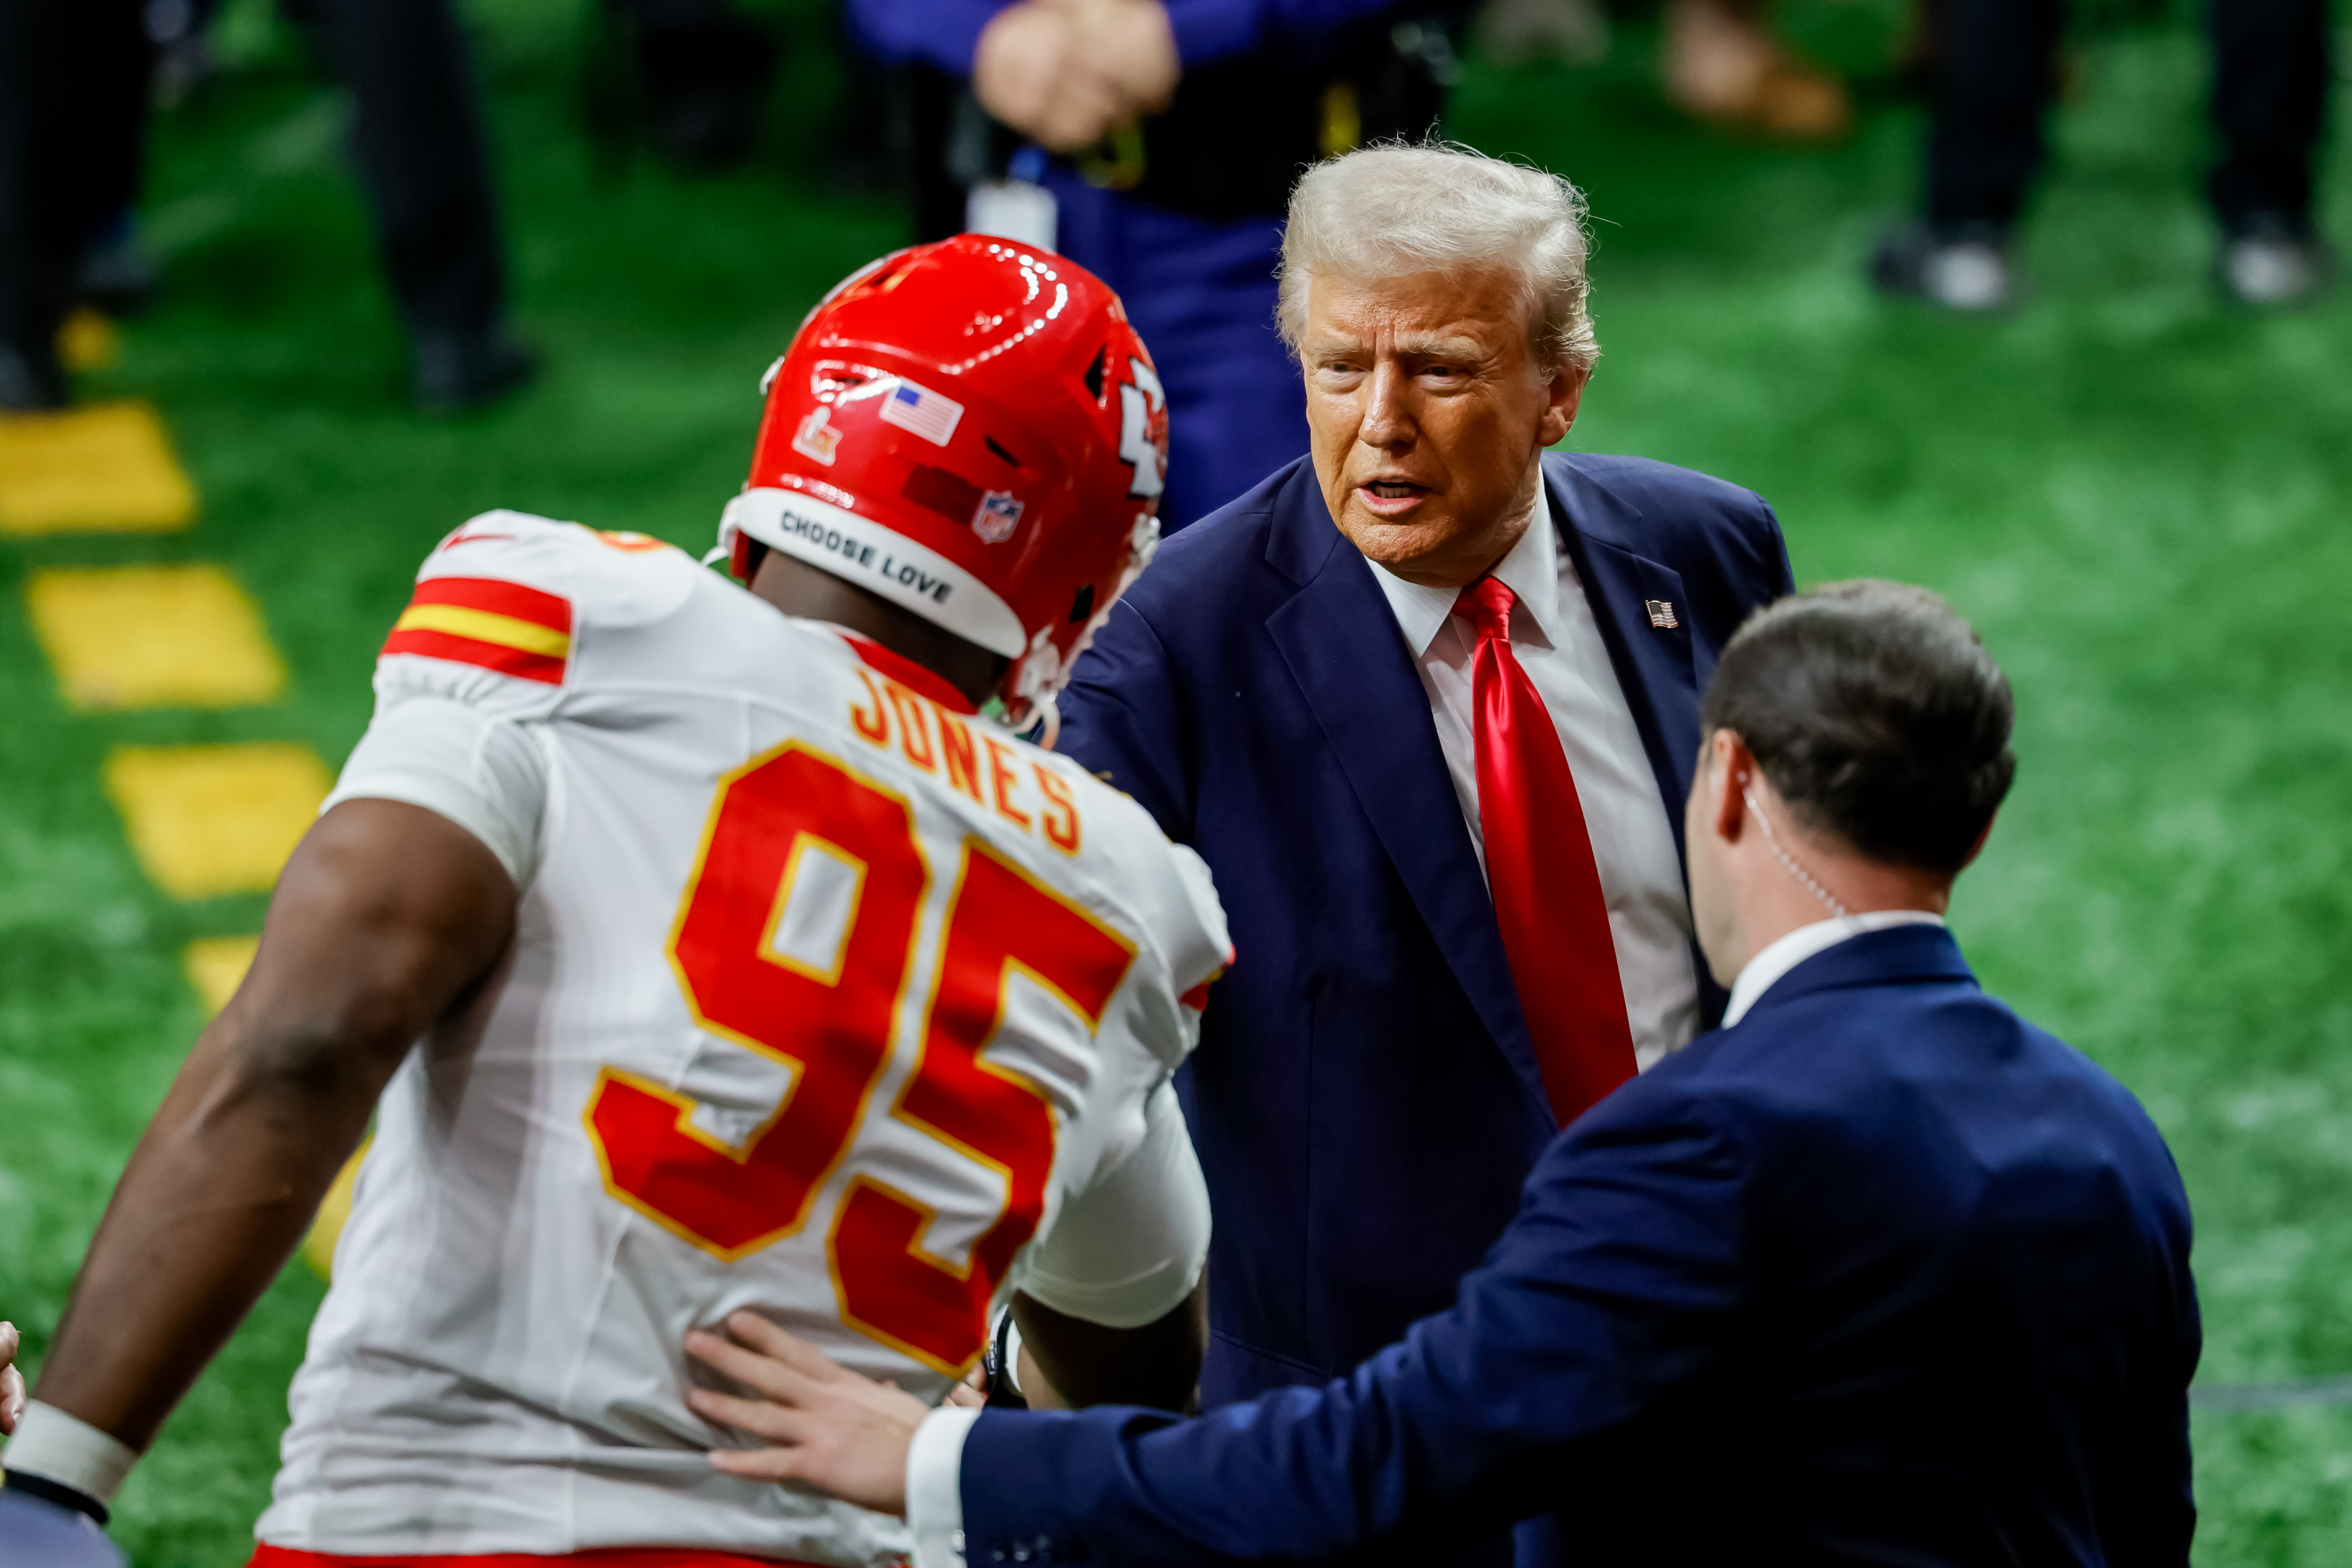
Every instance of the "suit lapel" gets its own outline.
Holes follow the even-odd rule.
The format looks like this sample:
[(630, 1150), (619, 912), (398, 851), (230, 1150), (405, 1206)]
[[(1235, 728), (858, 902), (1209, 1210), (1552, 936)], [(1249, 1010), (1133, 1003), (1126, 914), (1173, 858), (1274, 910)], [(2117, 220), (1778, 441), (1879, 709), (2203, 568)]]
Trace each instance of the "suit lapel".
[[(1584, 588), (1660, 789), (1679, 853), (1683, 853), (1683, 805), (1690, 787), (1699, 719), (1688, 605), (1679, 574), (1611, 540), (1634, 536), (1640, 512), (1584, 477), (1565, 460), (1549, 459), (1543, 466), (1558, 516), (1568, 520), (1561, 537)], [(1654, 624), (1648, 602), (1662, 602), (1677, 624), (1670, 628)]]
[(1267, 629), (1316, 718), (1373, 830), (1456, 977), (1527, 1091), (1530, 1110), (1551, 1126), (1549, 1104), (1485, 884), (1428, 710), (1428, 700), (1386, 600), (1360, 553), (1344, 542), (1310, 479), (1282, 498), (1268, 548), (1268, 562), (1293, 576), (1301, 588), (1266, 620)]
[[(1615, 541), (1638, 538), (1639, 510), (1577, 471), (1570, 458), (1552, 456), (1542, 464), (1557, 517), (1567, 521), (1560, 538), (1580, 577), (1659, 787), (1678, 856), (1688, 866), (1683, 812), (1696, 764), (1698, 704), (1688, 601), (1679, 574)], [(1700, 997), (1702, 1028), (1712, 1028), (1721, 1017), (1728, 995), (1710, 974), (1706, 957), (1693, 942), (1694, 968)], [(1670, 608), (1654, 618), (1648, 602), (1655, 600)], [(1656, 624), (1670, 616), (1676, 626)]]

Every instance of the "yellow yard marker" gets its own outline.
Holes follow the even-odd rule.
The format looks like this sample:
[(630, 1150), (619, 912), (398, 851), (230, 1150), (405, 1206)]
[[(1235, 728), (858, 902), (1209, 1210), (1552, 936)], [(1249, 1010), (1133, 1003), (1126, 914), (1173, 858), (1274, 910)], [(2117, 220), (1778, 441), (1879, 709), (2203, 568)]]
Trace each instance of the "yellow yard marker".
[(71, 311), (60, 327), (57, 342), (58, 356), (68, 371), (83, 372), (109, 368), (117, 362), (120, 353), (120, 337), (114, 323), (104, 314), (85, 305)]
[(189, 943), (183, 954), (184, 970), (203, 1002), (207, 1017), (215, 1015), (227, 1004), (253, 961), (259, 939), (250, 935), (198, 939)]
[(76, 708), (94, 710), (177, 706), (219, 708), (265, 703), (281, 693), (286, 673), (251, 600), (220, 567), (201, 565), (37, 570), (27, 583), (26, 596), (35, 629), (52, 663), (66, 700)]
[(269, 889), (289, 855), (310, 824), (331, 783), (326, 764), (308, 747), (289, 743), (257, 743), (172, 748), (119, 747), (106, 759), (106, 790), (126, 820), (130, 838), (149, 877), (165, 891), (183, 900)]
[(153, 409), (142, 402), (124, 401), (54, 413), (0, 415), (0, 535), (20, 536), (70, 531), (164, 531), (184, 528), (196, 513), (194, 488), (179, 466)]

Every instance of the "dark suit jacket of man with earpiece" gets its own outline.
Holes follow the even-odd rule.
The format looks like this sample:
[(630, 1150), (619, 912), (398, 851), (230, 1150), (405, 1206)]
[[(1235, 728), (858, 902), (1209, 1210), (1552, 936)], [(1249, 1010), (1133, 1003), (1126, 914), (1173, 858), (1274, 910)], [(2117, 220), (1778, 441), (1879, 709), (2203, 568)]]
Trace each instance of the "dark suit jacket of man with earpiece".
[[(1309, 460), (1301, 459), (1170, 542), (1110, 616), (1063, 695), (1060, 750), (1132, 795), (1212, 867), (1231, 921), (1237, 963), (1212, 990), (1201, 1046), (1179, 1084), (1216, 1215), (1209, 1276), (1212, 1342), (1202, 1391), (1211, 1406), (1339, 1373), (1442, 1309), (1514, 1215), (1523, 1183), (1557, 1128), (1419, 674), (1368, 563), (1332, 521)], [(1774, 515), (1752, 492), (1688, 470), (1630, 458), (1549, 454), (1541, 462), (1560, 537), (1597, 619), (1677, 838), (1698, 743), (1698, 699), (1718, 650), (1749, 612), (1792, 590), (1789, 560)], [(1509, 1562), (1510, 1537), (1501, 1533), (1446, 1553), (1451, 1562)], [(1704, 1027), (1716, 1025), (1725, 999), (1698, 963)], [(1523, 1530), (1524, 1561), (1546, 1557), (1538, 1525)]]
[(2194, 1527), (2187, 1393), (2200, 1351), (2187, 1196), (2162, 1138), (2127, 1089), (1981, 990), (1947, 929), (1906, 923), (1853, 936), (1794, 965), (1731, 1027), (1707, 1036), (1580, 1116), (1542, 1156), (1517, 1216), (1454, 1304), (1322, 1390), (1286, 1389), (1197, 1421), (1108, 1405), (1068, 1415), (983, 1412), (961, 1443), (959, 1475), (967, 1563), (1087, 1563), (1128, 1568), (1370, 1558), (1415, 1568), (1447, 1560), (1486, 1523), (1554, 1510), (1556, 1561), (1604, 1568), (1780, 1568), (1780, 1564), (1974, 1568), (2186, 1568)]

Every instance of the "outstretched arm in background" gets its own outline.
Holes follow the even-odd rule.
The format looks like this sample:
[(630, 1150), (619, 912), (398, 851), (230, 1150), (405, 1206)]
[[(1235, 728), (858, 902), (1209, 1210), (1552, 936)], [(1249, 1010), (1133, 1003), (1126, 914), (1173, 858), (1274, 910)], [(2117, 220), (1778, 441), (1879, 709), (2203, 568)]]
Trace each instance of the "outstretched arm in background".
[(331, 1181), (356, 1146), (384, 1084), (416, 1039), (441, 1024), (460, 1038), (465, 1010), (480, 999), (512, 936), (517, 896), (507, 870), (478, 837), (431, 811), (394, 801), (355, 798), (334, 805), (304, 837), (279, 879), (252, 970), (224, 1012), (205, 1029), (133, 1153), (102, 1220), (42, 1368), (34, 1404), (8, 1456), (10, 1467), (50, 1475), (44, 1461), (89, 1436), (57, 1412), (140, 1451), (299, 1243)]

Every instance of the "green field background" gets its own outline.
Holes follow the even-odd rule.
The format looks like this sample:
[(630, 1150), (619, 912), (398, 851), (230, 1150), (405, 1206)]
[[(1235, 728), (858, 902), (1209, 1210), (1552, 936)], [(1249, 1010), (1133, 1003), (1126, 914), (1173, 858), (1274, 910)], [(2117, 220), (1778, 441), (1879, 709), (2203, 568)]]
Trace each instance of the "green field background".
[[(1828, 152), (1778, 151), (1694, 129), (1659, 103), (1646, 25), (1628, 22), (1601, 66), (1465, 70), (1450, 131), (1486, 150), (1527, 155), (1587, 185), (1599, 226), (1593, 303), (1604, 354), (1571, 444), (1690, 465), (1759, 489), (1780, 510), (1801, 582), (1874, 573), (1932, 584), (1973, 617), (2020, 694), (2019, 787), (1954, 916), (1987, 984), (2117, 1072), (2146, 1101), (2175, 1147), (2197, 1210), (2209, 1384), (2352, 1374), (2352, 293), (2275, 318), (2225, 308), (2208, 284), (2213, 239), (2195, 194), (2206, 153), (2199, 40), (2184, 22), (2094, 18), (2081, 29), (2054, 168), (2021, 247), (2032, 293), (2010, 316), (1966, 321), (1872, 298), (1857, 276), (1872, 232), (1909, 196), (1918, 111), (1868, 83), (1856, 133)], [(883, 134), (878, 116), (843, 97), (826, 16), (809, 0), (777, 14), (793, 50), (759, 159), (739, 174), (688, 183), (643, 160), (599, 168), (580, 130), (585, 11), (568, 0), (501, 0), (474, 6), (509, 213), (519, 321), (551, 357), (543, 384), (489, 415), (434, 423), (402, 403), (402, 349), (340, 153), (346, 113), (257, 0), (236, 0), (221, 33), (230, 73), (159, 121), (145, 220), (169, 286), (86, 395), (152, 397), (202, 490), (203, 519), (184, 535), (0, 543), (0, 1302), (37, 1363), (116, 1172), (201, 1022), (178, 960), (190, 938), (257, 930), (258, 898), (175, 904), (145, 883), (98, 781), (113, 744), (294, 739), (339, 763), (367, 721), (370, 660), (425, 550), (473, 510), (508, 505), (704, 546), (745, 468), (762, 371), (824, 285), (904, 236), (889, 200), (829, 194), (818, 147)], [(294, 676), (282, 701), (249, 710), (86, 716), (66, 708), (23, 613), (22, 578), (41, 564), (218, 561), (253, 590)], [(196, 1387), (123, 1496), (113, 1532), (143, 1568), (241, 1563), (273, 1469), (285, 1389), (322, 1286), (296, 1263)], [(2200, 1415), (2196, 1426), (2203, 1568), (2352, 1563), (2352, 1408)], [(1901, 19), (1899, 0), (1788, 0), (1782, 24), (1820, 57), (1874, 73)], [(2352, 223), (2352, 161), (2337, 131), (2323, 207)]]

